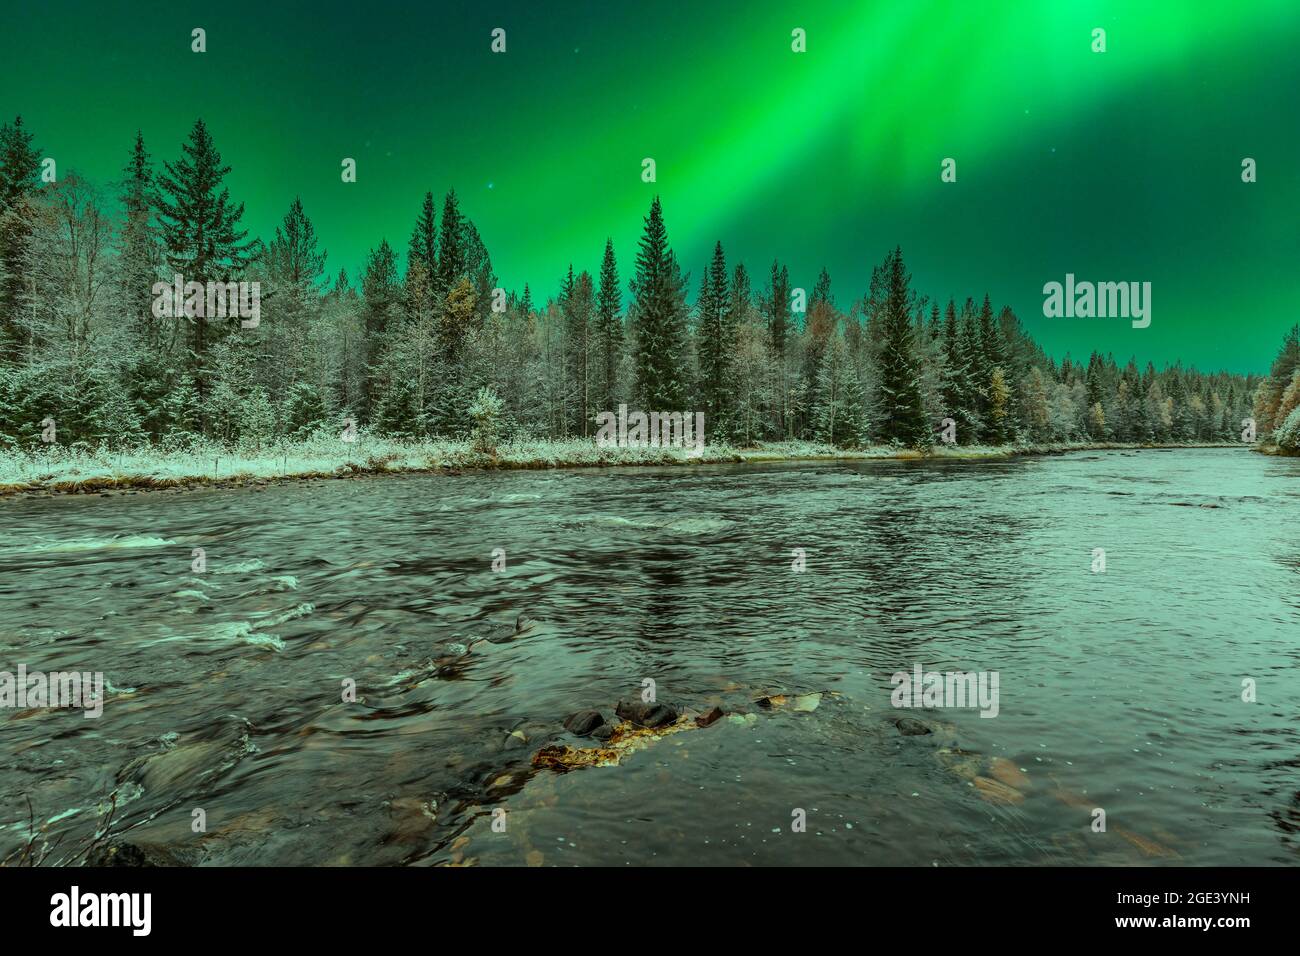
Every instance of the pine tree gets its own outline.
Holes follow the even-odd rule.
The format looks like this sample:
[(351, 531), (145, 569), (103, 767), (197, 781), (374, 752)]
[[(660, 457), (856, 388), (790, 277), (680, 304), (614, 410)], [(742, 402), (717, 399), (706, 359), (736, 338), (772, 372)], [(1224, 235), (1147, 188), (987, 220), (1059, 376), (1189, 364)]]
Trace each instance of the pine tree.
[(599, 279), (595, 336), (597, 356), (596, 389), (596, 401), (602, 411), (614, 411), (618, 398), (618, 371), (624, 344), (624, 332), (620, 316), (621, 298), (616, 260), (612, 240), (607, 238)]
[(830, 338), (816, 383), (816, 410), (813, 421), (813, 436), (816, 441), (846, 448), (854, 448), (866, 443), (867, 427), (862, 390), (851, 355), (842, 335), (836, 330)]
[(25, 294), (23, 268), (34, 215), (31, 202), (38, 190), (39, 154), (32, 144), (33, 136), (24, 127), (21, 116), (17, 116), (13, 123), (0, 127), (0, 364), (17, 359), (21, 335), (19, 329), (19, 314)]
[[(225, 166), (203, 121), (199, 118), (192, 129), (180, 160), (166, 164), (160, 183), (162, 194), (159, 210), (168, 265), (188, 283), (228, 282), (242, 271), (259, 250), (257, 241), (244, 242), (248, 231), (238, 229), (244, 210), (243, 204), (233, 204), (222, 182), (231, 167)], [(206, 354), (210, 331), (210, 317), (192, 317), (190, 323), (190, 367), (201, 407), (206, 405), (208, 376)]]
[(1300, 368), (1300, 325), (1295, 325), (1285, 334), (1282, 346), (1271, 367), (1269, 375), (1258, 387), (1253, 413), (1260, 434), (1267, 434), (1282, 423), (1278, 413), (1282, 397), (1294, 372)]
[(637, 257), (635, 274), (631, 284), (636, 340), (634, 357), (636, 397), (643, 411), (684, 411), (685, 387), (684, 370), (685, 324), (685, 281), (668, 242), (660, 201), (656, 196), (647, 215)]
[(435, 296), (434, 290), (439, 280), (437, 253), (437, 222), (433, 195), (430, 190), (425, 196), (408, 244), (407, 255), (407, 267), (404, 285), (406, 308), (409, 317), (418, 324), (431, 322), (435, 307), (441, 308), (441, 299)]
[[(1012, 440), (1015, 420), (1011, 383), (1008, 373), (1007, 349), (1000, 322), (994, 319), (990, 298), (986, 293), (979, 314), (979, 341), (982, 354), (978, 383), (984, 398), (982, 409), (985, 427), (983, 439), (988, 444), (1002, 444)], [(1001, 368), (1002, 374), (999, 387), (1002, 393), (999, 408), (995, 416), (993, 405), (992, 384), (994, 374)]]
[(153, 349), (157, 342), (158, 324), (151, 314), (153, 284), (158, 280), (161, 263), (156, 215), (157, 196), (153, 169), (141, 132), (137, 133), (131, 156), (124, 171), (124, 180), (120, 200), (123, 208), (124, 220), (118, 239), (119, 245), (118, 298), (127, 321), (133, 330), (135, 339)]
[(288, 396), (293, 383), (302, 378), (307, 367), (310, 325), (319, 313), (325, 280), (326, 251), (321, 249), (314, 225), (306, 215), (299, 196), (295, 198), (266, 249), (266, 265), (272, 288), (271, 304), (275, 319), (266, 325), (263, 334), (268, 343), (264, 351), (262, 382), (269, 383), (271, 394)]
[(896, 248), (887, 258), (884, 266), (887, 290), (883, 314), (883, 339), (880, 357), (880, 392), (881, 408), (879, 436), (883, 441), (910, 446), (922, 446), (931, 442), (930, 428), (925, 420), (918, 380), (918, 368), (913, 353), (913, 331), (910, 308), (909, 276), (906, 271), (900, 248)]
[[(749, 396), (758, 392), (759, 383), (753, 380), (756, 376), (743, 374), (738, 356), (741, 351), (742, 335), (749, 341), (758, 336), (744, 335), (749, 331), (752, 299), (752, 285), (744, 263), (737, 263), (731, 279), (728, 308), (724, 314), (723, 340), (731, 344), (733, 358), (727, 365), (727, 379), (723, 385), (729, 399), (730, 407), (725, 417), (708, 425), (719, 438), (748, 444), (756, 435), (756, 403), (748, 398), (742, 400), (742, 392)], [(753, 360), (761, 359), (761, 355), (750, 355)]]
[(441, 372), (435, 384), (433, 406), (428, 415), (434, 432), (450, 437), (458, 437), (468, 432), (473, 420), (468, 410), (475, 400), (476, 385), (464, 373), (464, 352), (466, 341), (459, 337), (460, 333), (471, 328), (476, 316), (476, 295), (473, 285), (467, 276), (462, 276), (448, 291), (443, 327), (451, 338), (444, 338), (439, 345), (442, 358)]
[(772, 351), (779, 356), (784, 355), (790, 326), (790, 308), (791, 302), (788, 269), (774, 260), (771, 269), (771, 297), (768, 304), (769, 312), (769, 338)]
[(475, 328), (481, 328), (491, 308), (493, 292), (496, 280), (489, 254), (474, 223), (466, 216), (463, 220), (463, 232), (465, 255), (465, 274), (469, 278), (475, 294)]
[(438, 242), (435, 203), (432, 191), (427, 191), (408, 246), (408, 271), (415, 266), (421, 266), (431, 282), (438, 274), (438, 261), (437, 250)]
[(1169, 378), (1169, 395), (1171, 423), (1170, 436), (1174, 441), (1189, 441), (1195, 437), (1191, 404), (1187, 388), (1179, 369), (1175, 368), (1171, 372)]
[(813, 305), (820, 304), (833, 306), (834, 304), (831, 293), (831, 280), (827, 269), (823, 267), (816, 283), (811, 301)]
[(946, 310), (941, 335), (943, 347), (944, 366), (940, 382), (940, 393), (946, 417), (951, 417), (957, 425), (956, 435), (957, 443), (975, 443), (979, 437), (979, 421), (974, 405), (974, 395), (954, 300), (950, 300)]
[(591, 277), (585, 270), (573, 281), (571, 266), (564, 303), (566, 376), (569, 394), (567, 428), (570, 433), (586, 436), (590, 434), (594, 412), (591, 407), (592, 385), (589, 360), (592, 347), (592, 333), (594, 306), (594, 289)]
[(968, 299), (963, 309), (960, 321), (961, 329), (961, 362), (966, 371), (966, 411), (970, 421), (969, 435), (972, 442), (986, 441), (986, 422), (989, 411), (988, 389), (992, 370), (988, 365), (986, 352), (982, 346), (972, 301)]
[(1033, 366), (1024, 384), (1024, 399), (1026, 418), (1031, 438), (1037, 442), (1046, 442), (1052, 438), (1051, 403), (1048, 387), (1048, 379), (1039, 367)]
[(447, 192), (444, 202), (436, 271), (437, 279), (434, 285), (435, 296), (440, 301), (444, 299), (466, 271), (466, 251), (464, 241), (464, 224), (454, 189)]
[(989, 416), (987, 433), (991, 444), (1004, 444), (1010, 439), (1010, 423), (1009, 408), (1010, 394), (1004, 370), (1001, 365), (994, 366), (989, 388)]
[(730, 296), (726, 263), (722, 243), (717, 241), (710, 265), (704, 274), (703, 290), (699, 303), (699, 350), (701, 381), (701, 399), (708, 421), (716, 423), (726, 418), (730, 411), (728, 388), (730, 384), (730, 366), (734, 353), (734, 345), (729, 339), (726, 317), (730, 309)]
[(1104, 391), (1102, 360), (1098, 353), (1092, 352), (1086, 372), (1086, 403), (1089, 410), (1086, 424), (1089, 436), (1096, 441), (1106, 438), (1106, 422), (1103, 403)]
[(380, 375), (380, 362), (386, 343), (389, 326), (398, 313), (401, 292), (397, 273), (396, 258), (391, 247), (386, 240), (381, 240), (379, 247), (370, 251), (362, 278), (363, 320), (364, 344), (362, 350), (362, 364), (365, 371), (359, 401), (361, 414), (367, 419), (371, 417), (385, 383)]

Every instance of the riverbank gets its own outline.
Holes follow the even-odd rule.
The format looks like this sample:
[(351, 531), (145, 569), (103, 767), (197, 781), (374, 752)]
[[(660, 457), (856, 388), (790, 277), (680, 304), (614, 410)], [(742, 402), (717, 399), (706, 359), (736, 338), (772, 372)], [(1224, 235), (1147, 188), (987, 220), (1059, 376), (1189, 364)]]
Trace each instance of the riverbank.
[(592, 440), (540, 441), (503, 443), (492, 456), (476, 452), (468, 441), (429, 441), (407, 442), (364, 436), (349, 444), (333, 438), (316, 438), (258, 450), (241, 450), (213, 444), (173, 451), (150, 447), (121, 451), (72, 450), (59, 447), (0, 454), (0, 497), (135, 493), (140, 491), (257, 486), (274, 482), (334, 479), (371, 475), (427, 473), (458, 474), (466, 470), (580, 468), (822, 461), (949, 459), (976, 461), (1083, 451), (1203, 447), (1239, 447), (1236, 443), (1168, 445), (1076, 442), (998, 446), (936, 446), (926, 451), (877, 445), (854, 451), (808, 442), (781, 442), (746, 448), (715, 444), (696, 451), (679, 448), (601, 448)]

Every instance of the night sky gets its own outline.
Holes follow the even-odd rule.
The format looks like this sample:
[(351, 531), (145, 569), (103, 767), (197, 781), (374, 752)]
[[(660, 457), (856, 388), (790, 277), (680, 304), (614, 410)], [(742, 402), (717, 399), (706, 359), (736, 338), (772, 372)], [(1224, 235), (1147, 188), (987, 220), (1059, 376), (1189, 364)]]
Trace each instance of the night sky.
[[(1050, 354), (1090, 352), (1245, 372), (1266, 370), (1284, 330), (1300, 318), (1295, 277), (1300, 247), (1300, 3), (1282, 2), (885, 2), (497, 3), (129, 3), (52, 1), (4, 10), (0, 34), (0, 113), (22, 114), (42, 155), (105, 186), (119, 175), (138, 127), (156, 161), (174, 159), (195, 118), (205, 118), (232, 173), (227, 182), (253, 233), (266, 238), (298, 194), (329, 251), (329, 270), (356, 274), (367, 250), (386, 236), (402, 256), (424, 193), (454, 187), (487, 244), (503, 287), (553, 296), (569, 263), (596, 272), (606, 236), (612, 237), (626, 281), (643, 217), (655, 192), (662, 196), (669, 235), (694, 288), (716, 238), (763, 285), (774, 256), (789, 264), (792, 284), (810, 289), (824, 264), (843, 308), (864, 292), (873, 265), (900, 243), (919, 290), (943, 300), (990, 292), (996, 304), (1010, 304)], [(1041, 286), (1069, 272), (1083, 280), (1152, 282), (1152, 324), (1136, 330), (1124, 319), (1044, 319)], [(358, 160), (358, 183), (340, 182), (342, 157)], [(190, 52), (192, 28), (206, 28), (208, 53)], [(1258, 160), (1258, 183), (1241, 182), (1242, 158)], [(490, 52), (492, 28), (507, 30), (507, 54)], [(944, 157), (957, 159), (957, 183), (939, 180)], [(658, 182), (641, 182), (642, 158), (656, 159)], [(790, 51), (795, 26), (807, 30), (807, 53)], [(1107, 53), (1091, 52), (1095, 27), (1107, 30)]]

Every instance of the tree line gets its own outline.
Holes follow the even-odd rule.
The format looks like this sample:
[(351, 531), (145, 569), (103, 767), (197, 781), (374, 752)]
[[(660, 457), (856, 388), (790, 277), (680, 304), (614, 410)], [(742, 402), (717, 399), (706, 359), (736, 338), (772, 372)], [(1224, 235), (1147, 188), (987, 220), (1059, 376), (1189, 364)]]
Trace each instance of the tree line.
[[(607, 239), (596, 274), (569, 266), (554, 297), (535, 302), (530, 289), (501, 290), (487, 248), (452, 190), (438, 203), (430, 190), (415, 213), (404, 256), (385, 239), (369, 251), (359, 276), (329, 271), (327, 253), (302, 203), (295, 198), (269, 240), (250, 238), (224, 180), (229, 172), (204, 122), (196, 121), (176, 160), (156, 165), (138, 132), (118, 183), (106, 192), (74, 173), (45, 183), (33, 137), (19, 118), (0, 127), (0, 445), (38, 446), (44, 419), (55, 419), (59, 443), (105, 448), (148, 443), (175, 449), (199, 439), (256, 446), (357, 422), (392, 438), (468, 437), (475, 428), (471, 410), (484, 388), (500, 399), (500, 437), (547, 439), (594, 436), (596, 415), (624, 403), (645, 411), (704, 411), (710, 444), (809, 440), (851, 448), (873, 443), (922, 446), (950, 438), (963, 445), (1077, 441), (1181, 442), (1237, 440), (1252, 414), (1264, 436), (1281, 425), (1300, 399), (1300, 348), (1293, 328), (1268, 377), (1118, 363), (1109, 354), (1053, 360), (1025, 332), (1013, 311), (973, 297), (944, 303), (915, 291), (900, 248), (885, 254), (864, 293), (838, 304), (825, 268), (810, 293), (792, 287), (787, 267), (775, 260), (757, 285), (744, 263), (730, 263), (719, 240), (688, 302), (691, 281), (672, 250), (660, 200), (651, 201), (624, 294), (618, 253)], [(154, 285), (180, 273), (187, 282), (257, 281), (262, 289), (260, 324), (154, 316)]]

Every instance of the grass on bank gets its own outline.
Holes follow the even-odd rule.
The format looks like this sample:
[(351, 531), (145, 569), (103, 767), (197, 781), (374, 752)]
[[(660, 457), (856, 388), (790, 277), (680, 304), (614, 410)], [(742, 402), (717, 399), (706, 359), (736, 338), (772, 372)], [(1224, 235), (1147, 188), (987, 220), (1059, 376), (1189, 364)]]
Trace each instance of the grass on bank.
[(779, 442), (744, 448), (709, 444), (699, 452), (681, 448), (601, 448), (592, 439), (504, 442), (491, 455), (476, 450), (470, 441), (443, 440), (399, 441), (360, 433), (355, 442), (344, 442), (335, 434), (255, 448), (233, 448), (214, 443), (199, 443), (171, 451), (152, 446), (118, 450), (50, 446), (31, 450), (0, 450), (0, 495), (28, 493), (90, 493), (116, 490), (261, 483), (284, 479), (333, 478), (391, 473), (454, 472), (466, 469), (531, 469), (843, 460), (947, 458), (956, 459), (989, 459), (1021, 454), (1048, 454), (1091, 449), (1127, 449), (1147, 446), (1113, 443), (1074, 442), (1004, 446), (936, 446), (925, 451), (887, 446), (848, 450), (810, 442)]

